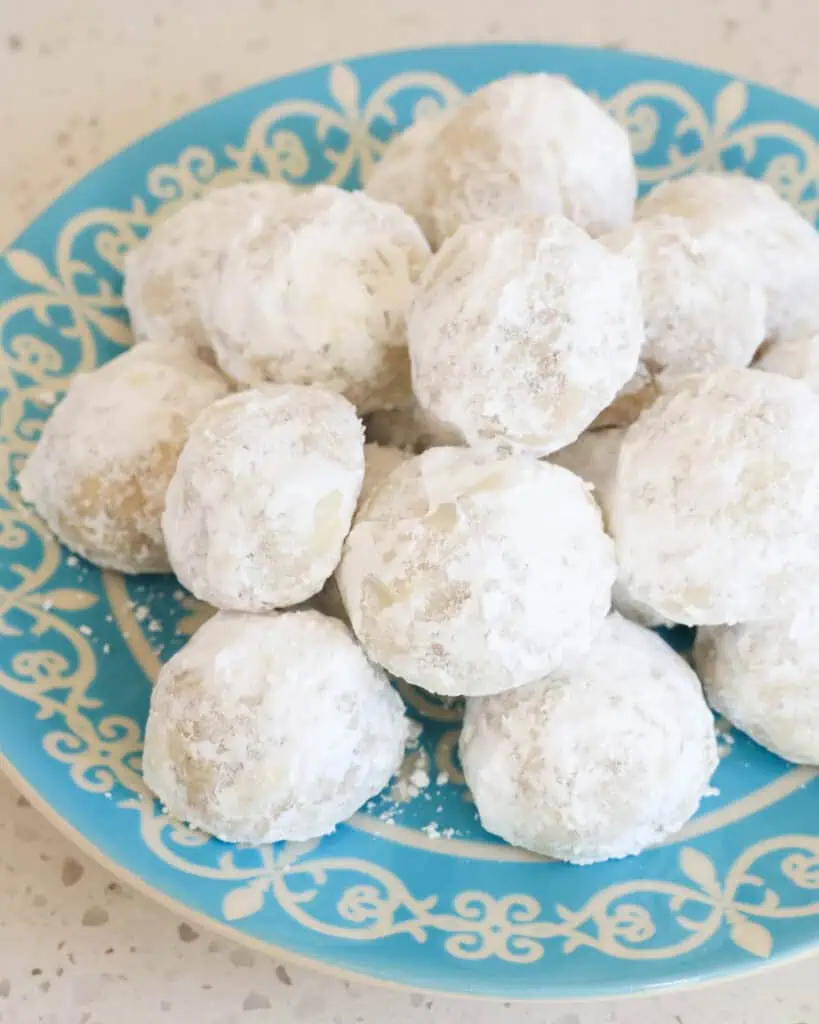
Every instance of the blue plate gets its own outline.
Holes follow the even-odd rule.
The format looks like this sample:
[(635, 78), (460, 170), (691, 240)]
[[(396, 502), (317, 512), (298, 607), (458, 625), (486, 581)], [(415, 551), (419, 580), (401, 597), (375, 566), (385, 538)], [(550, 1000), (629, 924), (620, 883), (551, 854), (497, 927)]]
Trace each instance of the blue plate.
[(504, 845), (480, 830), (456, 759), (459, 708), (410, 694), (424, 733), (393, 787), (325, 841), (254, 849), (232, 848), (172, 822), (145, 791), (139, 773), (142, 730), (155, 670), (201, 622), (202, 610), (169, 579), (129, 579), (96, 570), (62, 550), (20, 503), (14, 479), (53, 401), (72, 374), (112, 357), (129, 338), (120, 298), (122, 254), (149, 230), (152, 218), (213, 186), (255, 176), (281, 177), (300, 184), (328, 181), (353, 187), (379, 155), (386, 139), (424, 110), (512, 71), (560, 71), (599, 96), (630, 131), (644, 187), (696, 168), (735, 168), (767, 180), (814, 219), (819, 215), (819, 111), (795, 99), (706, 70), (624, 53), (534, 44), (432, 49), (374, 56), (281, 78), (211, 104), (139, 141), (65, 193), (20, 236), (0, 262), (2, 492), (0, 496), (0, 749), (11, 776), (71, 835), (122, 875), (187, 914), (270, 951), (355, 976), (450, 992), (525, 998), (602, 996), (746, 970), (810, 947), (819, 937), (819, 784), (812, 769), (790, 767), (726, 728), (715, 792), (677, 840), (634, 859), (584, 868), (545, 862)]

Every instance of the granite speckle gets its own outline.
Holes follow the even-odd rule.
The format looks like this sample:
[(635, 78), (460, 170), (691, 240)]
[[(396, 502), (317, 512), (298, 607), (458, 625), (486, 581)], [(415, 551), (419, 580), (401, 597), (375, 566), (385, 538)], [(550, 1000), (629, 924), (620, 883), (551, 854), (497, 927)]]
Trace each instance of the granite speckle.
[(37, 839), (39, 834), (37, 829), (28, 821), (16, 822), (13, 827), (13, 835), (22, 841), (26, 842), (30, 842)]
[(91, 906), (85, 910), (82, 916), (81, 922), (84, 926), (91, 927), (99, 927), (107, 923), (109, 919), (108, 911), (98, 906)]
[(183, 922), (178, 925), (177, 932), (182, 942), (189, 943), (196, 941), (199, 937), (199, 932), (194, 929), (188, 924)]
[[(255, 960), (253, 953), (250, 951), (241, 947), (238, 947), (230, 951), (229, 958), (232, 964), (238, 967), (245, 967), (249, 968), (253, 967)], [(278, 978), (279, 967), (277, 968), (276, 973)]]
[(78, 883), (82, 878), (85, 872), (84, 866), (71, 855), (63, 860), (60, 877), (61, 881), (64, 886), (72, 886)]
[(252, 1011), (271, 1008), (271, 1004), (270, 1000), (266, 995), (253, 991), (245, 996), (242, 1005), (243, 1011)]
[(284, 965), (278, 965), (275, 970), (275, 974), (278, 981), (282, 984), (289, 987), (293, 985), (292, 979), (288, 971)]

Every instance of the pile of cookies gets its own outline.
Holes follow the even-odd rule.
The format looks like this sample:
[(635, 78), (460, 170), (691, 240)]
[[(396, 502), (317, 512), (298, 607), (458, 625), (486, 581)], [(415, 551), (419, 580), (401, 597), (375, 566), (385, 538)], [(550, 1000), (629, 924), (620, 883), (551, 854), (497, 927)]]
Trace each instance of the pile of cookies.
[[(260, 182), (217, 190), (165, 218), (127, 259), (124, 292), (136, 344), (112, 362), (73, 381), (20, 475), (21, 492), (65, 544), (99, 566), (131, 573), (173, 572), (190, 591), (219, 610), (163, 668), (153, 693), (143, 758), (144, 779), (172, 814), (226, 841), (257, 843), (326, 834), (384, 787), (402, 760), (409, 727), (388, 673), (437, 695), (467, 697), (459, 755), (484, 828), (530, 850), (581, 864), (634, 854), (675, 833), (696, 810), (718, 761), (712, 707), (765, 746), (794, 762), (819, 763), (818, 619), (819, 521), (819, 233), (766, 185), (737, 175), (702, 173), (662, 185), (636, 206), (636, 174), (627, 134), (597, 103), (562, 77), (536, 73), (499, 80), (394, 139), (361, 192)], [(678, 623), (698, 627), (693, 669), (648, 627)]]

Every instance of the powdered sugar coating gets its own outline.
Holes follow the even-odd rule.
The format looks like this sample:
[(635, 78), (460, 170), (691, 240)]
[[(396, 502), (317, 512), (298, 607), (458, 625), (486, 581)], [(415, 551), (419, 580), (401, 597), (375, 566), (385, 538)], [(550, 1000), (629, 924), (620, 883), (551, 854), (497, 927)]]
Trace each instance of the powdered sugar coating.
[(143, 757), (143, 773), (147, 784), (173, 815), (226, 841), (257, 844), (286, 840), (307, 840), (330, 832), (384, 787), (401, 763), (408, 731), (402, 703), (382, 671), (370, 663), (342, 624), (311, 610), (267, 616), (217, 613), (162, 669), (152, 693)]
[(777, 341), (766, 347), (755, 363), (756, 369), (780, 374), (803, 382), (815, 392), (819, 394), (819, 332), (811, 334), (801, 334), (787, 340)]
[(633, 374), (643, 339), (641, 303), (632, 261), (607, 249), (564, 218), (527, 216), (511, 220), (485, 221), (464, 227), (441, 248), (429, 265), (410, 312), (409, 333), (414, 392), (423, 410), (472, 445), (485, 441), (507, 444), (535, 455), (545, 455), (574, 441)]
[(532, 681), (588, 648), (607, 611), (615, 570), (612, 545), (585, 484), (563, 469), (522, 456), (496, 456), (483, 449), (434, 448), (396, 468), (362, 509), (347, 540), (336, 578), (353, 628), (370, 657), (396, 675), (437, 694), (450, 695), (497, 692)]
[[(624, 428), (611, 428), (584, 432), (572, 445), (550, 455), (550, 461), (574, 473), (591, 485), (607, 526), (610, 518), (612, 496), (620, 450), (626, 433)], [(612, 605), (622, 615), (647, 627), (653, 627), (672, 624), (648, 606), (633, 598), (624, 583), (618, 577), (612, 591)]]
[(698, 629), (694, 649), (694, 665), (703, 683), (708, 703), (729, 721), (767, 749), (787, 760), (805, 764), (819, 764), (819, 605), (807, 602), (790, 620)]
[(766, 321), (768, 338), (791, 336), (797, 329), (819, 331), (819, 232), (767, 183), (735, 174), (699, 173), (660, 184), (639, 204), (638, 219), (667, 214), (685, 218), (693, 235), (700, 237), (713, 236), (714, 244), (723, 247), (726, 257), (734, 256), (739, 264), (751, 267), (758, 282), (765, 290), (767, 305)]
[(363, 430), (352, 406), (340, 395), (310, 386), (268, 386), (229, 397), (212, 406), (195, 423), (168, 490), (163, 525), (170, 561), (177, 576), (198, 598), (224, 610), (259, 612), (299, 604), (317, 593), (334, 570), (355, 509), (364, 473)]
[(398, 205), (418, 223), (426, 236), (432, 237), (434, 230), (429, 214), (430, 205), (429, 188), (429, 163), (430, 145), (450, 118), (454, 108), (449, 108), (418, 119), (402, 132), (390, 140), (380, 159), (371, 172), (365, 184), (365, 190), (373, 199)]
[(691, 373), (710, 372), (722, 366), (747, 367), (765, 338), (766, 303), (764, 290), (755, 278), (751, 255), (740, 249), (732, 252), (716, 234), (694, 234), (683, 218), (662, 215), (642, 220), (601, 240), (634, 261), (637, 269), (642, 297), (645, 335), (636, 374), (598, 422), (628, 424), (657, 397), (658, 390), (673, 385), (674, 380)]
[(635, 169), (627, 132), (601, 106), (564, 77), (546, 74), (518, 74), (497, 80), (480, 89), (460, 103), (429, 144), (426, 166), (428, 175), (428, 236), (435, 249), (463, 225), (493, 217), (516, 217), (528, 214), (562, 214), (594, 234), (618, 228), (632, 220), (637, 188)]
[(320, 186), (295, 198), (283, 211), (260, 213), (225, 241), (224, 250), (203, 297), (203, 316), (219, 365), (236, 382), (254, 387), (269, 381), (285, 384), (317, 384), (345, 395), (362, 412), (405, 405), (411, 397), (405, 321), (413, 290), (430, 253), (419, 227), (400, 209), (358, 193)]
[(537, 683), (501, 695), (468, 699), (459, 749), (466, 780), (473, 794), (483, 827), (513, 844), (555, 858), (581, 864), (634, 855), (674, 834), (695, 813), (718, 761), (714, 726), (694, 672), (666, 643), (650, 631), (612, 615), (585, 656)]
[(280, 182), (254, 182), (214, 190), (202, 198), (194, 200), (154, 226), (149, 236), (125, 256), (124, 298), (136, 340), (190, 345), (202, 355), (210, 354), (210, 344), (201, 319), (200, 288), (212, 273), (226, 240), (258, 211), (267, 211), (273, 215), (282, 210), (295, 194), (290, 187)]
[(819, 571), (819, 399), (803, 384), (778, 375), (739, 369), (724, 369), (712, 375), (688, 377), (675, 391), (658, 399), (629, 430), (621, 448), (610, 517), (622, 578), (632, 595), (674, 621), (692, 625), (718, 625), (780, 617), (799, 603), (807, 580)]
[[(388, 447), (373, 443), (367, 443), (363, 449), (365, 466), (364, 477), (358, 503), (358, 509), (363, 508), (367, 500), (383, 483), (392, 471), (410, 457), (407, 451), (394, 447)], [(328, 615), (347, 621), (347, 615), (334, 574), (327, 581), (320, 593), (314, 598), (313, 603), (316, 608)]]
[(65, 399), (56, 407), (20, 476), (20, 490), (64, 544), (98, 566), (128, 573), (167, 572), (169, 567), (160, 523), (165, 494), (193, 420), (209, 405), (229, 392), (228, 384), (220, 374), (183, 348), (147, 343), (130, 350), (92, 372), (76, 375), (71, 381)]

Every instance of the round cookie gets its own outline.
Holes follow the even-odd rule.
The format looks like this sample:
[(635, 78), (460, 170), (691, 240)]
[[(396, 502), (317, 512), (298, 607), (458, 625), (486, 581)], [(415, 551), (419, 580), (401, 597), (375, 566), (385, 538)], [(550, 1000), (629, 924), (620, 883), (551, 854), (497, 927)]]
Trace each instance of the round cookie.
[[(549, 456), (551, 462), (573, 472), (592, 486), (605, 523), (609, 522), (612, 496), (620, 450), (627, 432), (622, 428), (611, 428), (584, 432), (573, 444)], [(672, 624), (648, 606), (633, 597), (619, 577), (615, 582), (612, 592), (612, 607), (627, 618), (651, 628)]]
[(789, 339), (774, 342), (766, 346), (754, 364), (756, 369), (779, 374), (802, 381), (816, 393), (819, 393), (819, 332), (811, 334), (801, 334)]
[(336, 566), (354, 513), (364, 474), (363, 430), (352, 406), (342, 396), (312, 386), (269, 386), (236, 394), (213, 405), (195, 422), (168, 490), (162, 523), (171, 564), (180, 581), (200, 599), (222, 610), (261, 612), (298, 604), (317, 594)]
[(399, 206), (417, 222), (426, 236), (430, 238), (434, 230), (429, 215), (429, 176), (428, 171), (430, 144), (451, 116), (452, 107), (418, 119), (402, 132), (389, 141), (379, 161), (372, 170), (365, 184), (365, 192), (377, 201), (393, 203)]
[(637, 269), (642, 298), (645, 334), (637, 371), (612, 405), (596, 420), (599, 425), (627, 425), (676, 379), (686, 374), (712, 371), (723, 366), (747, 367), (765, 338), (766, 297), (747, 260), (743, 266), (714, 234), (695, 235), (685, 219), (662, 214), (638, 222), (601, 240), (614, 250), (632, 259)]
[(430, 254), (419, 227), (401, 209), (358, 193), (320, 186), (295, 198), (283, 211), (256, 217), (225, 241), (223, 256), (210, 278), (203, 304), (203, 319), (221, 368), (240, 385), (258, 386), (269, 381), (284, 384), (316, 384), (345, 395), (362, 412), (403, 406), (410, 398), (409, 366), (406, 339), (406, 313), (416, 284)]
[(490, 218), (561, 214), (595, 235), (621, 227), (632, 219), (637, 188), (635, 169), (628, 134), (601, 106), (564, 77), (540, 73), (513, 75), (487, 84), (458, 105), (429, 143), (423, 169), (426, 173), (425, 222), (434, 249), (463, 225)]
[(819, 606), (809, 602), (788, 620), (723, 627), (703, 627), (697, 631), (693, 654), (695, 667), (702, 681), (708, 703), (735, 726), (768, 750), (789, 761), (804, 764), (819, 765)]
[(434, 448), (394, 469), (361, 510), (346, 543), (336, 577), (353, 629), (371, 658), (404, 680), (444, 696), (497, 692), (533, 681), (589, 647), (608, 610), (615, 569), (611, 540), (604, 533), (600, 514), (584, 483), (566, 470), (522, 456), (496, 456), (482, 449)]
[(384, 787), (401, 763), (408, 732), (403, 705), (382, 671), (370, 663), (342, 624), (310, 610), (266, 616), (220, 613), (208, 621), (162, 669), (152, 693), (142, 758), (145, 781), (171, 814), (227, 842), (256, 844), (313, 839), (330, 832)]
[(693, 236), (702, 238), (712, 236), (714, 245), (723, 247), (726, 257), (734, 257), (741, 268), (750, 268), (755, 280), (764, 288), (767, 303), (766, 324), (769, 339), (790, 336), (797, 330), (819, 330), (819, 232), (768, 184), (737, 174), (698, 173), (660, 184), (640, 203), (637, 215), (640, 220), (660, 214), (670, 214), (685, 219)]
[(634, 265), (626, 257), (613, 253), (564, 218), (532, 216), (503, 221), (485, 221), (462, 228), (433, 258), (417, 292), (408, 320), (414, 394), (424, 411), (471, 446), (489, 441), (541, 456), (570, 444), (597, 417), (634, 373), (643, 338), (641, 306)]
[(64, 400), (55, 408), (19, 478), (21, 492), (65, 545), (98, 566), (128, 573), (166, 572), (170, 569), (160, 524), (166, 491), (193, 421), (205, 408), (228, 393), (229, 387), (221, 375), (184, 348), (148, 343), (129, 350), (96, 370), (73, 377)]
[(556, 859), (585, 864), (636, 854), (674, 834), (696, 811), (718, 762), (714, 725), (693, 670), (657, 635), (615, 615), (609, 618), (588, 653), (536, 683), (500, 695), (467, 699), (459, 750), (461, 763), (483, 827), (510, 843)]
[(819, 400), (803, 383), (749, 369), (724, 369), (709, 376), (689, 376), (675, 391), (661, 397), (628, 430), (620, 454), (610, 517), (622, 580), (632, 595), (672, 621), (693, 625), (718, 625), (780, 617), (799, 603), (807, 580), (819, 572)]
[(215, 268), (227, 238), (258, 214), (264, 213), (274, 216), (285, 208), (295, 193), (284, 183), (259, 181), (217, 189), (189, 203), (154, 226), (149, 236), (126, 255), (123, 296), (130, 318), (135, 340), (190, 345), (204, 358), (213, 359), (206, 330), (201, 319), (200, 290)]

